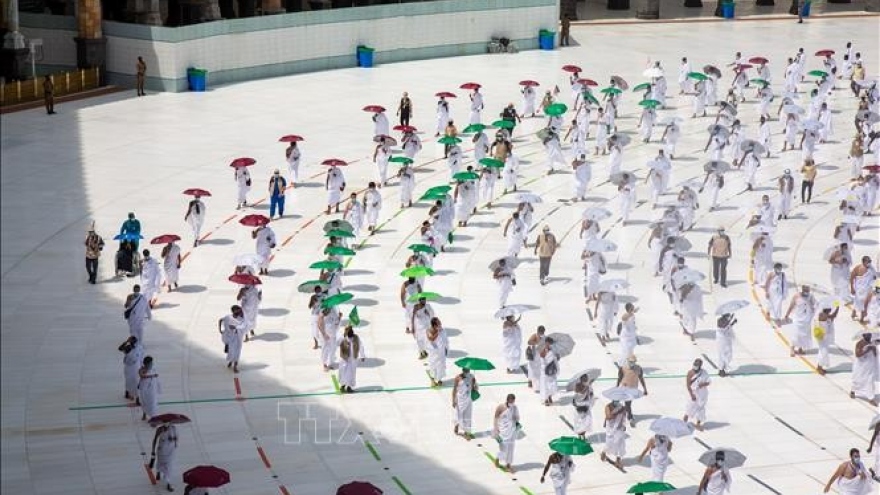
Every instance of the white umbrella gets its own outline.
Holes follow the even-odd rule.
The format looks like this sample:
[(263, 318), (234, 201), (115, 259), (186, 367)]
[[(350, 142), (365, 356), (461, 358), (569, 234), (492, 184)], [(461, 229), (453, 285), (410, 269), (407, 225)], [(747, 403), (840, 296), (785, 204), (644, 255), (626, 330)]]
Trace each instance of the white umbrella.
[(591, 238), (585, 245), (585, 250), (593, 252), (609, 252), (617, 250), (617, 245), (613, 242), (605, 239), (597, 238)]
[(800, 95), (796, 93), (786, 92), (782, 94), (783, 99), (795, 100), (793, 99), (800, 99)]
[(532, 309), (531, 307), (524, 305), (510, 305), (502, 308), (495, 312), (494, 317), (503, 319), (509, 316), (516, 316)]
[(574, 341), (570, 335), (563, 333), (554, 333), (547, 335), (547, 338), (554, 340), (551, 349), (560, 357), (564, 357), (571, 354), (575, 345)]
[(656, 434), (672, 438), (677, 438), (691, 435), (693, 433), (694, 427), (681, 419), (669, 417), (662, 417), (653, 421), (649, 429)]
[(510, 256), (506, 257), (500, 258), (490, 263), (489, 269), (493, 271), (499, 268), (501, 260), (504, 260), (508, 268), (514, 269), (518, 266), (519, 262), (518, 258)]
[(583, 376), (587, 376), (589, 381), (592, 382), (596, 380), (601, 374), (601, 370), (596, 368), (591, 368), (589, 369), (583, 370), (573, 375), (573, 377), (567, 382), (566, 387), (566, 391), (574, 391), (577, 384)]
[(641, 398), (644, 394), (640, 389), (618, 386), (606, 390), (601, 394), (609, 400), (615, 400), (621, 402), (632, 401)]
[(663, 70), (657, 67), (652, 67), (643, 71), (643, 77), (656, 78), (664, 76)]
[(684, 119), (680, 117), (667, 117), (662, 119), (658, 122), (660, 126), (661, 125), (666, 126), (670, 125), (674, 123), (676, 124), (681, 123), (685, 120)]
[(323, 230), (325, 233), (334, 230), (341, 230), (346, 231), (351, 233), (354, 229), (351, 223), (347, 221), (338, 219), (336, 220), (332, 220), (324, 224)]
[(685, 252), (690, 250), (692, 246), (691, 242), (685, 238), (680, 236), (675, 237), (674, 249), (679, 252)]
[(596, 221), (600, 221), (612, 217), (612, 212), (604, 208), (600, 207), (591, 207), (586, 209), (583, 213), (582, 217), (587, 220)]
[(740, 149), (744, 151), (752, 151), (757, 154), (764, 154), (767, 150), (763, 145), (757, 141), (749, 139), (743, 141), (740, 145)]
[(783, 111), (787, 114), (793, 114), (800, 115), (805, 113), (804, 109), (803, 108), (799, 106), (794, 104), (789, 104), (791, 105), (786, 105), (783, 107)]
[(665, 161), (655, 160), (651, 160), (648, 164), (648, 168), (655, 170), (659, 172), (664, 172), (670, 167)]
[(723, 102), (720, 102), (721, 108), (721, 110), (726, 112), (732, 116), (736, 116), (738, 113), (737, 108), (725, 101), (721, 101)]
[(745, 300), (733, 300), (722, 304), (716, 308), (715, 315), (722, 315), (735, 312), (746, 307), (751, 303)]
[(599, 287), (599, 291), (610, 292), (617, 292), (625, 289), (629, 287), (629, 283), (625, 280), (621, 279), (607, 279), (600, 282)]
[(235, 256), (234, 261), (235, 266), (245, 266), (258, 267), (263, 261), (263, 257), (255, 253), (243, 253)]
[(703, 168), (705, 172), (709, 173), (712, 172), (716, 172), (725, 173), (730, 170), (731, 166), (727, 161), (710, 161), (704, 164)]
[(816, 132), (825, 127), (820, 121), (814, 119), (810, 119), (802, 122), (799, 126), (804, 130)]
[(623, 147), (627, 146), (631, 142), (631, 138), (628, 135), (615, 133), (611, 135), (609, 139)]
[(383, 142), (391, 146), (397, 146), (398, 144), (397, 140), (391, 136), (383, 135), (375, 135), (373, 141), (378, 143)]
[(746, 462), (746, 456), (737, 450), (730, 448), (715, 448), (717, 449), (712, 449), (702, 454), (698, 461), (707, 466), (713, 465), (716, 461), (716, 453), (723, 452), (724, 454), (725, 467), (730, 468), (735, 468), (740, 467)]
[(542, 203), (543, 199), (539, 196), (535, 194), (531, 193), (524, 192), (522, 193), (518, 193), (514, 198), (517, 203)]
[(625, 183), (631, 184), (636, 182), (637, 178), (633, 172), (618, 172), (611, 175), (609, 180), (612, 184), (620, 186)]
[(673, 279), (677, 287), (680, 287), (687, 284), (700, 282), (706, 278), (704, 274), (695, 270), (691, 269), (685, 269), (678, 271), (673, 275)]
[(880, 122), (880, 115), (867, 109), (863, 109), (856, 113), (856, 118), (860, 120), (866, 120), (870, 123), (875, 123)]
[(719, 135), (726, 139), (729, 136), (730, 132), (727, 128), (721, 125), (717, 124), (712, 125), (708, 126), (707, 130), (712, 136)]
[(862, 87), (870, 87), (878, 82), (878, 78), (872, 78), (870, 79), (858, 80), (854, 82), (859, 86)]

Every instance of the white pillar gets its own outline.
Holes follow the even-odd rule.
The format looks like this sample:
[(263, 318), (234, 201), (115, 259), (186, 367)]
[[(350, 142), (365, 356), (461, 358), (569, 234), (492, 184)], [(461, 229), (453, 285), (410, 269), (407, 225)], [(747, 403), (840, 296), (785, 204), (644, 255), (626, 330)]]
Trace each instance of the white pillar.
[(24, 49), (25, 47), (24, 37), (19, 31), (19, 5), (18, 0), (7, 0), (7, 10), (8, 28), (9, 32), (5, 35), (3, 47), (7, 49)]

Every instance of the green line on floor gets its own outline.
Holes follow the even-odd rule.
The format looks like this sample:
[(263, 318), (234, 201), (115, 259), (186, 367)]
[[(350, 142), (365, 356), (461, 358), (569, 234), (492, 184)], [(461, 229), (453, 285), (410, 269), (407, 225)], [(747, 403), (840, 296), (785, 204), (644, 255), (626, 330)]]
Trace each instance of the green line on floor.
[(398, 477), (394, 476), (392, 476), (392, 480), (395, 482), (402, 492), (406, 495), (412, 495), (412, 494), (406, 486), (402, 483)]
[(364, 440), (364, 444), (366, 447), (370, 452), (372, 454), (376, 461), (381, 461), (381, 458), (378, 453), (374, 446), (368, 441)]
[(519, 486), (520, 490), (526, 495), (535, 495), (531, 491), (523, 486)]
[(493, 455), (488, 452), (483, 451), (484, 455), (495, 465), (497, 460), (496, 459)]
[(331, 373), (331, 377), (335, 391), (336, 394), (341, 394), (341, 391), (339, 382), (336, 375)]

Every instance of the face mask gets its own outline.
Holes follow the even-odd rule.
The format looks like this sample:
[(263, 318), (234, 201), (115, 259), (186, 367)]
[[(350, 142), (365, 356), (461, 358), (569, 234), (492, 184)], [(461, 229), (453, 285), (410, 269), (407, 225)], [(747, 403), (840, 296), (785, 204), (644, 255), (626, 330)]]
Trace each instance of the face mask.
[(859, 464), (860, 462), (860, 458), (859, 456), (856, 456), (852, 457), (852, 462), (855, 464)]
[(699, 371), (700, 369), (700, 365), (695, 365), (691, 368), (695, 371)]
[(774, 272), (778, 274), (779, 274), (783, 271), (780, 269), (774, 269)]

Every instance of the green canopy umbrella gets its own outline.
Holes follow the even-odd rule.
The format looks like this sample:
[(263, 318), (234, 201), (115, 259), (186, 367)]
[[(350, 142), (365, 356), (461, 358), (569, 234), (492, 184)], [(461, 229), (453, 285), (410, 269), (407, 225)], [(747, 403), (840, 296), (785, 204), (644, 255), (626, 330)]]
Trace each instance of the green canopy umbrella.
[(322, 308), (330, 308), (334, 307), (351, 300), (355, 297), (353, 294), (345, 292), (326, 297), (321, 304)]
[(691, 72), (686, 75), (690, 78), (699, 81), (704, 81), (708, 79), (708, 76), (702, 73), (698, 72)]
[(750, 82), (753, 83), (765, 86), (769, 86), (769, 82), (763, 79), (757, 78), (753, 78), (755, 79), (750, 79)]
[(463, 141), (459, 138), (452, 136), (444, 136), (438, 139), (438, 143), (449, 145), (457, 144)]
[(561, 103), (555, 103), (548, 106), (543, 112), (547, 115), (554, 116), (558, 116), (564, 114), (568, 109), (566, 105)]
[(449, 192), (453, 189), (452, 186), (444, 184), (445, 185), (440, 185), (429, 188), (424, 194), (432, 194), (436, 193), (445, 194)]
[(548, 443), (550, 448), (554, 451), (564, 455), (586, 455), (592, 453), (594, 450), (588, 442), (577, 437), (566, 436), (557, 438)]
[(430, 301), (439, 299), (442, 297), (440, 294), (433, 292), (419, 292), (414, 294), (407, 299), (408, 302), (418, 302), (419, 299), (425, 299)]
[(495, 369), (495, 366), (489, 361), (483, 358), (471, 357), (464, 357), (455, 361), (455, 365), (461, 368), (466, 368), (477, 371), (486, 371)]
[(428, 276), (432, 276), (435, 274), (434, 270), (428, 267), (418, 265), (414, 265), (403, 270), (400, 275), (407, 278), (411, 277), (416, 278)]
[(656, 100), (650, 99), (646, 99), (639, 102), (639, 105), (645, 107), (651, 108), (655, 108), (660, 105), (660, 102)]
[(353, 233), (345, 230), (334, 229), (326, 232), (324, 237), (350, 238), (354, 238), (355, 236)]
[(591, 93), (583, 93), (584, 97), (585, 98), (592, 103), (596, 105), (600, 104), (597, 98)]
[(505, 164), (503, 161), (496, 159), (487, 157), (480, 159), (479, 163), (484, 166), (490, 168), (503, 168)]
[(297, 289), (299, 293), (306, 293), (310, 294), (314, 293), (314, 287), (321, 287), (322, 290), (326, 290), (329, 286), (329, 283), (319, 280), (310, 280), (300, 284)]
[(460, 172), (453, 175), (453, 179), (457, 181), (479, 180), (479, 175), (476, 173), (468, 171)]
[(827, 77), (828, 73), (824, 71), (820, 70), (813, 70), (808, 72), (808, 75), (818, 77)]
[(411, 158), (404, 156), (391, 156), (393, 157), (389, 158), (389, 162), (398, 163), (405, 165), (413, 164), (413, 160)]
[(343, 268), (343, 266), (340, 262), (332, 260), (324, 260), (311, 264), (309, 268), (315, 269), (328, 270), (339, 270)]
[(357, 326), (359, 325), (361, 321), (359, 317), (359, 314), (357, 306), (354, 306), (350, 312), (348, 316), (349, 322), (352, 326)]
[(632, 91), (635, 92), (642, 91), (650, 88), (651, 84), (647, 82), (638, 85), (632, 88)]
[(330, 246), (324, 249), (324, 254), (331, 255), (335, 255), (352, 256), (356, 254), (354, 250), (341, 246)]
[(431, 246), (424, 244), (418, 243), (420, 244), (413, 244), (407, 247), (414, 252), (419, 253), (421, 252), (433, 254), (437, 254), (437, 250)]
[(488, 126), (484, 124), (478, 123), (474, 124), (470, 124), (461, 132), (466, 133), (477, 133), (481, 132), (487, 128)]
[(622, 92), (623, 91), (618, 88), (614, 87), (606, 87), (599, 91), (602, 93), (607, 94), (618, 95), (622, 93)]
[(515, 127), (515, 123), (511, 121), (505, 120), (496, 120), (498, 121), (494, 121), (491, 125), (494, 127), (506, 129), (512, 129)]
[(432, 201), (443, 200), (447, 198), (448, 193), (434, 192), (427, 192), (420, 197), (420, 200), (428, 200)]
[(677, 489), (669, 483), (654, 481), (639, 483), (629, 488), (627, 493), (638, 494), (672, 491)]

